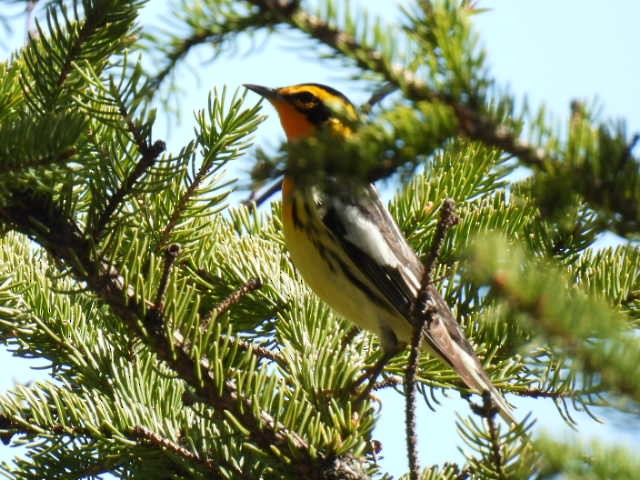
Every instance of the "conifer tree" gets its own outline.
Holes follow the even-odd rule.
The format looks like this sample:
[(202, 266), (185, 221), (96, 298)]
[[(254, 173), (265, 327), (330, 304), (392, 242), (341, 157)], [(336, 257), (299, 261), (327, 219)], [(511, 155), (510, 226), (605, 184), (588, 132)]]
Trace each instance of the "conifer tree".
[[(128, 478), (133, 479), (352, 479), (389, 478), (376, 461), (375, 426), (379, 408), (371, 398), (360, 399), (352, 383), (381, 356), (377, 338), (366, 332), (356, 332), (309, 291), (291, 264), (281, 234), (278, 201), (256, 208), (267, 195), (257, 194), (246, 204), (226, 204), (235, 180), (223, 172), (228, 164), (255, 156), (254, 181), (258, 192), (270, 192), (283, 168), (342, 169), (372, 179), (401, 178), (389, 209), (411, 244), (426, 262), (433, 251), (441, 208), (448, 197), (455, 201), (459, 223), (448, 231), (435, 262), (433, 277), (482, 359), (494, 383), (513, 401), (517, 396), (554, 399), (559, 419), (572, 423), (572, 411), (600, 406), (635, 412), (640, 398), (640, 342), (635, 332), (640, 313), (640, 197), (640, 162), (623, 122), (604, 121), (586, 105), (575, 102), (568, 125), (558, 128), (550, 123), (543, 108), (525, 107), (493, 77), (473, 26), (475, 6), (467, 0), (416, 0), (404, 11), (402, 25), (390, 25), (336, 1), (260, 0), (174, 1), (174, 20), (166, 30), (153, 30), (139, 21), (142, 0), (63, 0), (24, 3), (36, 7), (27, 43), (0, 63), (0, 339), (16, 357), (45, 359), (49, 366), (47, 380), (18, 385), (0, 395), (0, 437), (6, 445), (27, 445), (26, 454), (0, 466), (3, 476), (14, 479)], [(294, 145), (298, 165), (288, 164), (287, 146), (276, 154), (254, 149), (250, 139), (262, 120), (260, 105), (232, 88), (214, 91), (196, 114), (193, 137), (180, 148), (168, 151), (156, 128), (156, 117), (179, 103), (181, 93), (174, 88), (184, 60), (197, 45), (216, 54), (231, 52), (238, 35), (274, 37), (292, 31), (304, 36), (304, 53), (358, 70), (357, 82), (371, 90), (371, 101), (361, 108), (362, 123), (349, 141)], [(604, 443), (567, 444), (535, 433), (523, 413), (521, 426), (502, 425), (476, 395), (469, 400), (477, 406), (459, 412), (458, 430), (467, 461), (427, 467), (407, 474), (421, 479), (637, 478), (640, 461), (621, 446)], [(468, 393), (451, 370), (425, 353), (418, 358), (417, 388), (426, 401), (448, 391)], [(375, 388), (399, 387), (407, 370), (408, 351), (391, 360)], [(632, 241), (620, 247), (596, 249), (593, 242), (605, 231)], [(526, 178), (511, 173), (524, 166)], [(417, 426), (418, 437), (432, 433)]]

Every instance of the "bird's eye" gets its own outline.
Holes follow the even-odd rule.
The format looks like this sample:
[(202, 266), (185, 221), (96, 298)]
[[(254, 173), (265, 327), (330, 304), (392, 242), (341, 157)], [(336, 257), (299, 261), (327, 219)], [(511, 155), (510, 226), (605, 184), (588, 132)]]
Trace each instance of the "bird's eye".
[(315, 103), (316, 101), (316, 97), (312, 94), (309, 92), (301, 92), (295, 95), (295, 99), (299, 102), (303, 104)]

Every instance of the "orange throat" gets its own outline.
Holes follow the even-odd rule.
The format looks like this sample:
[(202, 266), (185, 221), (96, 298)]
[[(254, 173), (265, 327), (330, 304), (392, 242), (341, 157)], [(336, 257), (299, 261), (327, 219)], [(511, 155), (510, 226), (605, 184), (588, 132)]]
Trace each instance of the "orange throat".
[(305, 115), (286, 102), (282, 101), (275, 101), (272, 102), (278, 113), (281, 121), (282, 126), (289, 141), (293, 141), (308, 137), (314, 132), (315, 126), (309, 121)]

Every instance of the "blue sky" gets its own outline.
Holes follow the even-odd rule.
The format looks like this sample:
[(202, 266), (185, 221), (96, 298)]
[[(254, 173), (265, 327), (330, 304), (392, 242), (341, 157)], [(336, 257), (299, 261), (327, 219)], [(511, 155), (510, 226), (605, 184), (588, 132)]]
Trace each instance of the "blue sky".
[[(559, 121), (566, 119), (571, 99), (598, 100), (606, 118), (626, 118), (630, 131), (640, 131), (640, 64), (637, 51), (637, 23), (640, 18), (640, 2), (633, 0), (606, 2), (594, 0), (539, 0), (535, 1), (485, 0), (477, 3), (490, 11), (476, 16), (475, 23), (489, 54), (489, 61), (496, 78), (522, 99), (525, 94), (533, 106), (543, 102)], [(226, 85), (233, 89), (244, 83), (257, 83), (272, 86), (279, 86), (311, 80), (336, 86), (358, 104), (367, 99), (368, 93), (355, 81), (350, 80), (337, 65), (318, 62), (309, 53), (305, 55), (298, 36), (288, 34), (285, 39), (267, 42), (257, 54), (251, 54), (248, 42), (240, 42), (241, 57), (224, 56), (210, 63), (205, 48), (194, 53), (188, 62), (198, 70), (198, 79), (185, 69), (180, 82), (186, 93), (180, 105), (182, 122), (161, 122), (155, 136), (168, 139), (170, 147), (178, 148), (192, 132), (192, 111), (202, 107), (211, 88)], [(456, 447), (464, 447), (454, 428), (455, 412), (467, 415), (468, 405), (452, 396), (435, 413), (420, 407), (418, 423), (422, 464), (427, 465), (461, 457)], [(382, 463), (387, 471), (397, 475), (406, 471), (404, 450), (403, 407), (400, 397), (392, 392), (381, 392), (383, 406), (376, 436), (383, 442)], [(602, 427), (583, 415), (578, 415), (580, 422), (579, 435), (621, 440), (640, 448), (639, 438), (610, 422)], [(560, 432), (568, 431), (550, 402), (516, 401), (520, 418), (533, 409), (541, 427)], [(14, 381), (25, 381), (35, 376), (25, 362), (13, 359), (0, 350), (0, 391), (10, 388)], [(265, 107), (264, 113), (270, 117), (260, 128), (255, 138), (258, 144), (278, 145), (274, 138), (283, 138), (274, 112)], [(400, 16), (394, 5), (401, 2), (360, 0), (352, 3), (365, 5), (391, 23)], [(166, 4), (160, 0), (151, 0), (145, 19), (154, 17)], [(233, 170), (245, 185), (248, 180), (245, 173), (251, 166), (247, 164)], [(0, 445), (0, 459), (10, 458), (15, 451)], [(11, 44), (24, 38), (17, 25)]]

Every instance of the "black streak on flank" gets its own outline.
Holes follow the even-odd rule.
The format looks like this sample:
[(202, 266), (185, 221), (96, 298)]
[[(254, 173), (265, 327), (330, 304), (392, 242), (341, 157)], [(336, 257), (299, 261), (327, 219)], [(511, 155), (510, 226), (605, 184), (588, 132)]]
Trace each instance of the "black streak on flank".
[(322, 220), (329, 230), (335, 234), (336, 236), (343, 237), (345, 236), (347, 232), (345, 227), (338, 214), (336, 208), (332, 206), (328, 208), (325, 215)]
[(379, 306), (387, 310), (392, 311), (388, 303), (385, 299), (381, 297), (375, 292), (367, 285), (359, 279), (345, 262), (338, 258), (339, 257), (334, 256), (341, 269), (343, 273), (350, 281), (354, 285), (368, 296), (370, 300), (377, 304)]
[(292, 219), (294, 227), (298, 229), (303, 229), (303, 225), (298, 215), (297, 202), (294, 196), (292, 200), (291, 211), (292, 209)]

